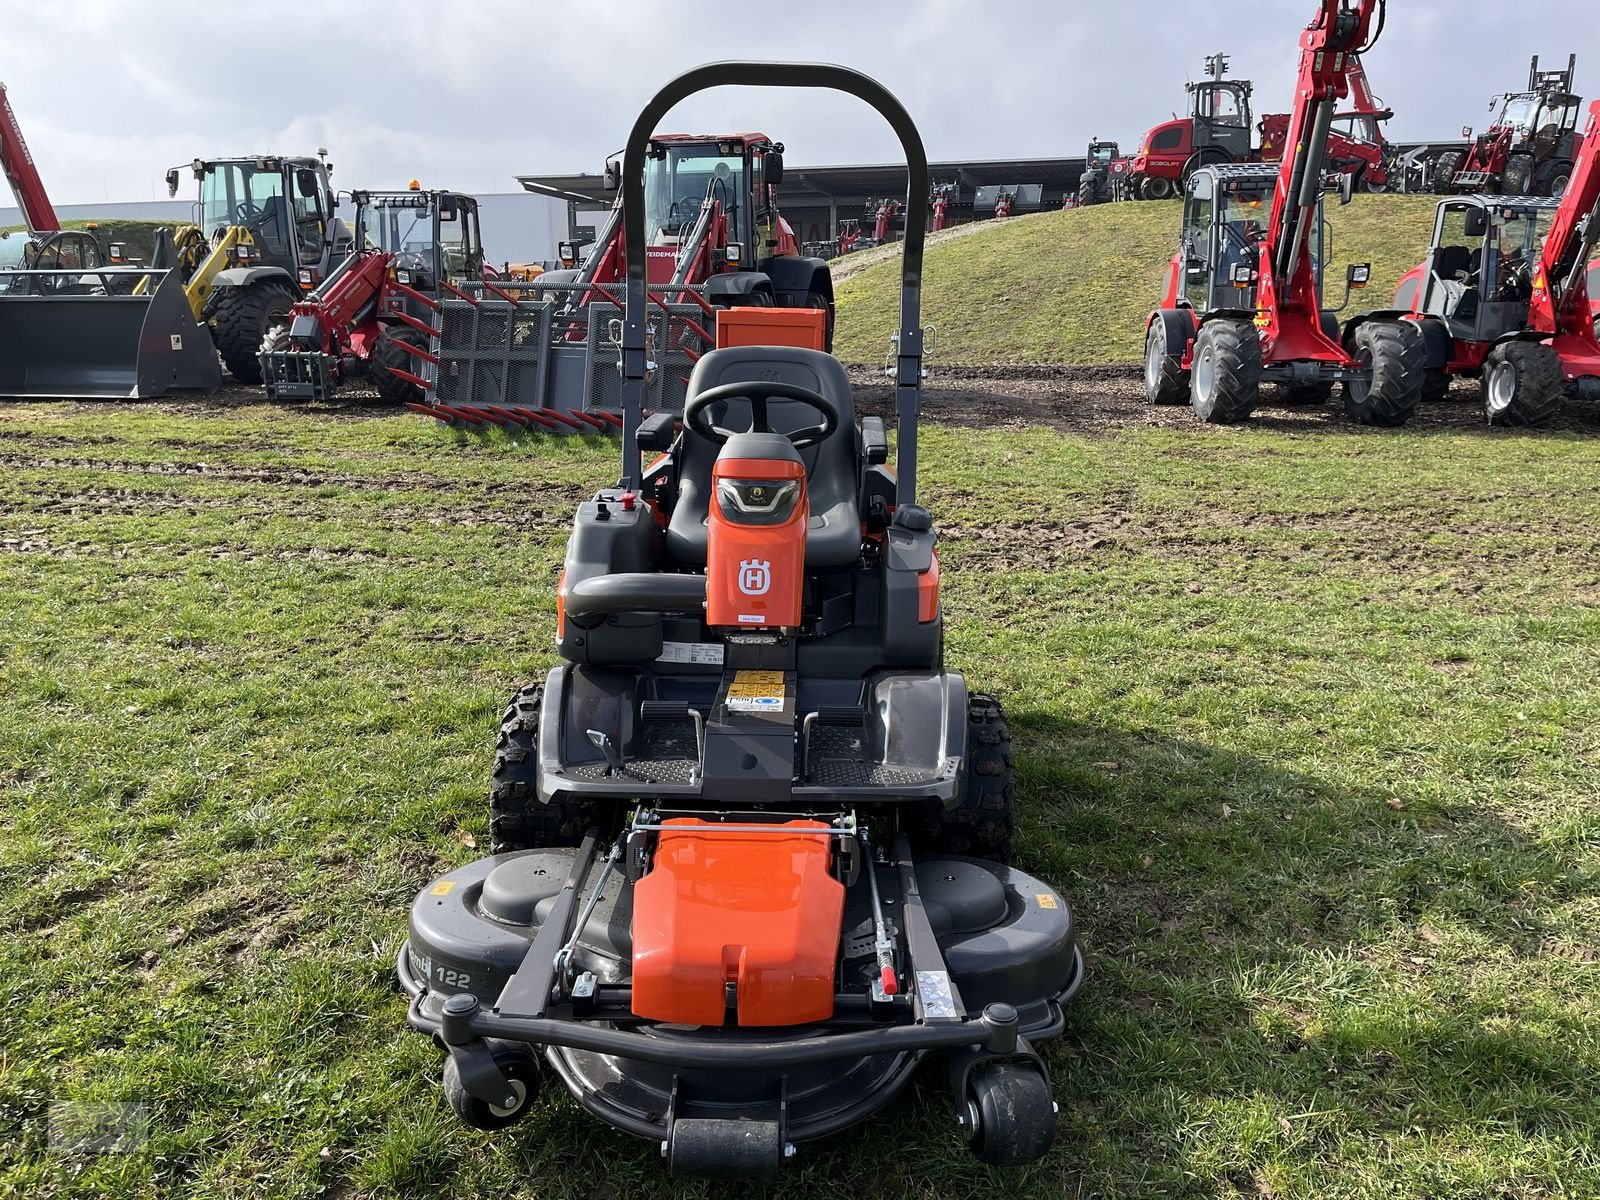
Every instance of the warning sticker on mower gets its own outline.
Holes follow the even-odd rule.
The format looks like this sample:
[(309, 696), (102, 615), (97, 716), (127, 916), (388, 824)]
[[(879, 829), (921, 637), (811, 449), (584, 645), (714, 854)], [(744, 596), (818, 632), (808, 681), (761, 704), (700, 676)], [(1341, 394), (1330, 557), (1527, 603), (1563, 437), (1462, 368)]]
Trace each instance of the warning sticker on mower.
[(738, 671), (729, 687), (725, 703), (726, 710), (734, 712), (772, 712), (781, 710), (784, 704), (784, 674), (780, 671)]
[(724, 660), (724, 646), (719, 643), (699, 643), (664, 641), (662, 652), (655, 661), (669, 663), (680, 663), (721, 666)]
[(1036, 901), (1041, 909), (1056, 909), (1058, 906), (1057, 898), (1051, 893), (1044, 892), (1040, 893), (1036, 893)]

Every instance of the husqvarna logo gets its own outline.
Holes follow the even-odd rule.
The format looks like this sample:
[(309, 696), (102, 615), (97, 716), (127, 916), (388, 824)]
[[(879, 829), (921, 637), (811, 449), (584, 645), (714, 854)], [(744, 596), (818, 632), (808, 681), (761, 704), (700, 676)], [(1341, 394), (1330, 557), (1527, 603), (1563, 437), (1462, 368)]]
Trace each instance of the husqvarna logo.
[(771, 579), (770, 560), (742, 560), (739, 565), (738, 586), (743, 593), (750, 596), (760, 596), (766, 594), (770, 587)]

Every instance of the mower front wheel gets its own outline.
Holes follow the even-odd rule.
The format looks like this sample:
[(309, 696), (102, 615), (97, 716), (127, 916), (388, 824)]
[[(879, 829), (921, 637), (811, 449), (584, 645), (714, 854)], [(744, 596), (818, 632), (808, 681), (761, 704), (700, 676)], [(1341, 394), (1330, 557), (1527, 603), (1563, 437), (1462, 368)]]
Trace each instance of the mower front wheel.
[(535, 683), (518, 690), (505, 711), (496, 744), (490, 795), (491, 853), (498, 854), (538, 848), (576, 847), (597, 817), (594, 805), (557, 795), (547, 804), (540, 801), (538, 793), (539, 776), (537, 743), (544, 688)]
[(538, 1059), (531, 1049), (517, 1043), (492, 1040), (489, 1044), (495, 1064), (510, 1085), (509, 1103), (502, 1105), (491, 1104), (471, 1094), (463, 1084), (455, 1058), (447, 1058), (443, 1074), (443, 1091), (449, 1108), (470, 1128), (486, 1132), (502, 1130), (523, 1119), (528, 1113), (538, 1090), (541, 1074)]
[(1145, 362), (1145, 383), (1148, 402), (1157, 405), (1180, 405), (1188, 399), (1190, 386), (1190, 373), (1181, 367), (1181, 346), (1175, 354), (1168, 345), (1166, 322), (1158, 317), (1151, 321), (1147, 334)]
[(938, 800), (924, 802), (909, 833), (914, 850), (925, 853), (961, 855), (1009, 865), (1012, 856), (1014, 828), (1014, 794), (1013, 763), (1008, 726), (999, 700), (984, 693), (969, 694), (963, 795), (955, 810), (949, 810)]
[(1040, 1069), (1027, 1063), (1000, 1061), (978, 1067), (969, 1080), (965, 1122), (971, 1126), (971, 1151), (981, 1161), (994, 1167), (1014, 1167), (1037, 1161), (1047, 1153), (1055, 1138), (1056, 1108), (1048, 1081)]
[(1190, 404), (1196, 415), (1205, 422), (1227, 424), (1247, 420), (1258, 401), (1262, 364), (1260, 339), (1253, 322), (1214, 318), (1202, 325), (1195, 339), (1191, 370)]

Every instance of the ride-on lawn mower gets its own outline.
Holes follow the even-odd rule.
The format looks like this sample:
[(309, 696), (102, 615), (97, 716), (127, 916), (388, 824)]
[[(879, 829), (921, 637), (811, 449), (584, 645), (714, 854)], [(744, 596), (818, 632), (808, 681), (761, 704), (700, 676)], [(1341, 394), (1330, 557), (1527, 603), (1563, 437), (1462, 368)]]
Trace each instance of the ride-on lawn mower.
[[(1008, 733), (1000, 706), (945, 666), (934, 525), (915, 495), (923, 346), (919, 299), (928, 188), (924, 149), (912, 120), (891, 93), (856, 71), (820, 64), (718, 63), (687, 72), (657, 94), (634, 124), (625, 152), (626, 281), (621, 481), (579, 507), (559, 592), (556, 640), (563, 663), (513, 698), (498, 739), (490, 810), (494, 855), (432, 881), (416, 899), (396, 971), (411, 1000), (408, 1022), (447, 1050), (443, 1089), (451, 1106), (470, 1126), (497, 1130), (526, 1115), (543, 1069), (604, 1121), (657, 1143), (673, 1169), (726, 1175), (773, 1172), (803, 1143), (841, 1130), (889, 1104), (927, 1055), (946, 1053), (959, 1124), (980, 1160), (1004, 1166), (1038, 1159), (1054, 1138), (1054, 1101), (1039, 1043), (1057, 1035), (1083, 972), (1067, 902), (1050, 886), (1010, 867), (1013, 791)], [(641, 421), (648, 365), (642, 189), (647, 142), (660, 117), (691, 94), (719, 85), (830, 88), (862, 98), (887, 118), (906, 150), (909, 180), (896, 372), (897, 468), (880, 418), (856, 419), (844, 367), (822, 349), (822, 314), (748, 309), (770, 341), (709, 350), (695, 366), (679, 431), (670, 412)], [(641, 472), (640, 451), (660, 452)]]

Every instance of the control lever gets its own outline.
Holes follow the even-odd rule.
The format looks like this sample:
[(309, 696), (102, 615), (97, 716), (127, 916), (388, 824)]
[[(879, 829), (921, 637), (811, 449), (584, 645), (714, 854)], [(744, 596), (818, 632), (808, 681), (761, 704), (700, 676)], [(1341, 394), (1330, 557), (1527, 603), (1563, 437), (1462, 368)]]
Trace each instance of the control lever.
[(607, 777), (619, 777), (627, 774), (621, 752), (608, 734), (600, 730), (590, 729), (585, 732), (591, 743), (601, 750), (608, 764), (606, 772)]

